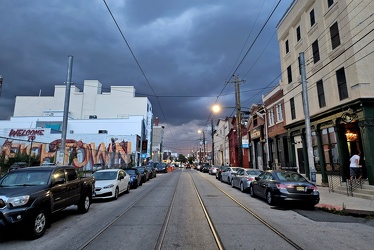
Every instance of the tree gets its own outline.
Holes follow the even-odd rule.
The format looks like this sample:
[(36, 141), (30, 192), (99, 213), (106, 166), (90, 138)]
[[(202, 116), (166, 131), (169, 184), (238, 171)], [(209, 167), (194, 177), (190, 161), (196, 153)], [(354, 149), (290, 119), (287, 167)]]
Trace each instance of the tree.
[(186, 157), (182, 154), (179, 154), (178, 158), (179, 160), (179, 162), (186, 163), (187, 161)]

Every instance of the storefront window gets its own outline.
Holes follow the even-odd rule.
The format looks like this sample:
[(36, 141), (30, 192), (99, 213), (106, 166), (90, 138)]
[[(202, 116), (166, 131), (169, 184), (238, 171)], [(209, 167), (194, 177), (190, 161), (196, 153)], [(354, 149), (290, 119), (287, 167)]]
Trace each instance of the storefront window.
[(340, 169), (339, 156), (338, 152), (336, 136), (335, 131), (333, 127), (330, 128), (322, 130), (322, 141), (325, 160), (326, 166), (326, 170), (329, 171), (335, 171)]
[(321, 171), (320, 156), (319, 158), (318, 148), (316, 132), (312, 132), (312, 143), (313, 151), (314, 161), (315, 167), (317, 172), (319, 172)]

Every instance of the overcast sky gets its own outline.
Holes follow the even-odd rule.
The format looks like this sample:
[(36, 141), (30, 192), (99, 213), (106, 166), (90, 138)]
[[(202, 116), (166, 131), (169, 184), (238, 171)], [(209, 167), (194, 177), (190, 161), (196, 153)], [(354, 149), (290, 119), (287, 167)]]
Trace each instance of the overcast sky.
[[(13, 115), (15, 96), (38, 96), (40, 91), (43, 96), (53, 95), (55, 85), (62, 84), (66, 81), (68, 56), (73, 55), (72, 82), (83, 91), (83, 80), (93, 79), (102, 82), (105, 93), (109, 91), (110, 86), (136, 86), (136, 96), (147, 96), (152, 103), (155, 117), (159, 117), (159, 124), (165, 126), (165, 149), (185, 154), (198, 146), (201, 136), (197, 131), (204, 128), (208, 142), (210, 137), (210, 120), (234, 115), (233, 109), (226, 108), (219, 114), (211, 115), (211, 106), (216, 102), (225, 107), (235, 107), (235, 94), (232, 74), (246, 81), (241, 84), (241, 105), (248, 108), (254, 103), (260, 103), (262, 95), (267, 93), (280, 82), (279, 45), (277, 39), (276, 25), (292, 2), (292, 0), (283, 0), (278, 4), (279, 0), (104, 0), (0, 0), (0, 53), (0, 73), (3, 77), (3, 86), (0, 98), (0, 120), (8, 119)], [(123, 38), (112, 17), (110, 10), (124, 36)]]

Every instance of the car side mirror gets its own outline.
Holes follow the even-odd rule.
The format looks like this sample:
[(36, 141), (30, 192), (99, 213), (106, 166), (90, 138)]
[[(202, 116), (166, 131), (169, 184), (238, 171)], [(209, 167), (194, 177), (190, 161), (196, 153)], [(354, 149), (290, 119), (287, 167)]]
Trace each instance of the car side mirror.
[(65, 183), (65, 179), (63, 178), (56, 178), (53, 185), (56, 186), (54, 185), (64, 184)]

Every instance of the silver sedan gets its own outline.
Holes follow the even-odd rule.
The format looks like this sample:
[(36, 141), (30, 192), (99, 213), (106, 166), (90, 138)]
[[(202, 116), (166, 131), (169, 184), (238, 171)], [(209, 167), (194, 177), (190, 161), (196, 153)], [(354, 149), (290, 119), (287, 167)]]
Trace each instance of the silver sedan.
[(243, 192), (249, 190), (250, 184), (254, 179), (255, 181), (255, 177), (259, 176), (263, 171), (258, 169), (239, 169), (236, 174), (233, 175), (231, 185), (234, 188), (238, 188)]

